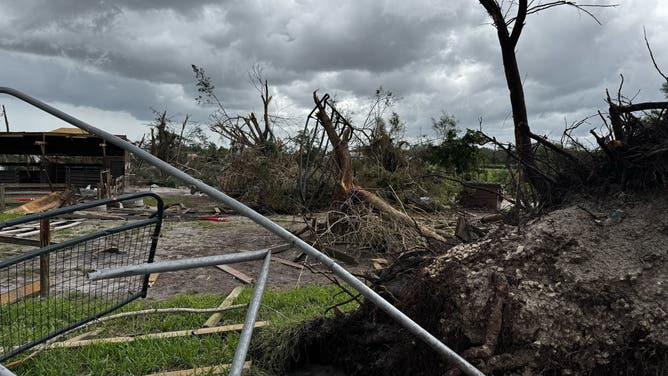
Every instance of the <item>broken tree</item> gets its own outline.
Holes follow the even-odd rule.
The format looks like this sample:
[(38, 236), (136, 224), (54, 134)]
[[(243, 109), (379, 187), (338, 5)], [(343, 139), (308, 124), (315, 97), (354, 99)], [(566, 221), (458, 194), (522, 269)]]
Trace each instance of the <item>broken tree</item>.
[(410, 227), (416, 228), (423, 237), (445, 244), (446, 239), (431, 228), (427, 226), (420, 224), (408, 215), (396, 209), (377, 195), (355, 184), (353, 178), (353, 169), (349, 143), (354, 130), (352, 126), (328, 101), (329, 96), (325, 95), (322, 99), (318, 98), (317, 93), (313, 92), (313, 97), (315, 104), (315, 113), (317, 120), (317, 126), (321, 126), (324, 130), (333, 150), (333, 156), (338, 173), (338, 192), (334, 196), (338, 202), (345, 202), (349, 197), (354, 197), (368, 204), (391, 220), (396, 221)]

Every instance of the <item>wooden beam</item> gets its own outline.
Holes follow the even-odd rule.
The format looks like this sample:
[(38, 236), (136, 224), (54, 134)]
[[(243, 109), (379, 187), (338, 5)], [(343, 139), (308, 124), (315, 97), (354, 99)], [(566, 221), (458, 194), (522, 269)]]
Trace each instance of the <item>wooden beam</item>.
[(271, 260), (279, 263), (284, 265), (299, 269), (303, 269), (304, 265), (275, 256), (272, 256)]
[(16, 289), (10, 291), (1, 295), (0, 296), (0, 305), (16, 303), (20, 299), (32, 297), (40, 292), (40, 281), (33, 281), (33, 282)]
[[(232, 325), (228, 325), (209, 328), (203, 328), (191, 330), (184, 330), (168, 332), (154, 333), (130, 337), (128, 336), (74, 341), (57, 342), (50, 345), (51, 348), (65, 348), (78, 347), (97, 344), (110, 343), (121, 343), (132, 342), (137, 340), (169, 338), (191, 336), (196, 336), (217, 333), (236, 331), (242, 330), (243, 324), (234, 324)], [(254, 328), (258, 328), (266, 326), (268, 322), (260, 321), (255, 323)]]
[[(145, 376), (189, 376), (209, 374), (225, 374), (230, 368), (231, 364), (224, 364), (222, 365), (196, 368), (184, 370), (171, 371), (155, 373)], [(243, 369), (247, 370), (251, 368), (252, 362), (247, 360), (244, 364)]]
[(247, 284), (251, 284), (254, 282), (254, 278), (253, 278), (242, 272), (230, 266), (226, 265), (216, 265), (217, 268), (231, 275), (241, 281)]
[(19, 245), (31, 246), (36, 247), (40, 247), (41, 245), (40, 241), (36, 240), (24, 239), (11, 236), (6, 236), (0, 235), (0, 243), (5, 243)]
[[(224, 308), (232, 306), (235, 300), (243, 290), (243, 286), (238, 286), (233, 289), (230, 293), (223, 301), (218, 308)], [(217, 312), (210, 316), (206, 321), (203, 326), (206, 327), (213, 327), (218, 324), (218, 322), (222, 319), (223, 313), (221, 312)]]

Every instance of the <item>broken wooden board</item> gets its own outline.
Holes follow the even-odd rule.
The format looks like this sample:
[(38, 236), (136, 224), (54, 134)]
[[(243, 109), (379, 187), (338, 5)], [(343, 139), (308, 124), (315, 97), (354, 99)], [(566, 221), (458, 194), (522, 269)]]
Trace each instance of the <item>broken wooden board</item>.
[[(233, 289), (230, 293), (223, 301), (218, 308), (224, 308), (232, 306), (235, 300), (240, 294), (243, 290), (243, 287), (239, 286)], [(222, 319), (223, 313), (221, 312), (216, 312), (209, 317), (203, 326), (206, 327), (213, 327), (218, 324), (218, 322)]]
[(216, 265), (217, 268), (231, 275), (241, 281), (247, 284), (251, 284), (254, 282), (254, 278), (253, 278), (242, 272), (230, 266), (226, 265)]
[[(189, 369), (185, 370), (169, 371), (150, 374), (145, 376), (193, 376), (198, 375), (221, 374), (226, 374), (232, 364), (224, 364), (222, 365), (212, 366)], [(242, 369), (247, 370), (251, 368), (252, 362), (250, 361), (245, 361)]]
[(70, 200), (74, 194), (74, 191), (67, 189), (61, 193), (62, 192), (54, 192), (36, 199), (16, 208), (5, 211), (5, 213), (16, 214), (31, 214), (45, 211), (51, 209), (58, 208)]
[(275, 256), (272, 256), (271, 261), (277, 262), (284, 265), (292, 267), (298, 269), (303, 269), (304, 265), (288, 260)]
[[(209, 328), (202, 328), (198, 329), (156, 333), (134, 336), (115, 337), (107, 338), (73, 341), (57, 342), (50, 345), (51, 348), (65, 348), (78, 347), (106, 343), (121, 343), (132, 342), (138, 340), (168, 338), (190, 336), (195, 336), (218, 333), (236, 331), (240, 331), (244, 324), (234, 324), (232, 325), (228, 325)], [(268, 323), (264, 321), (259, 321), (254, 324), (254, 328), (260, 328), (266, 326)]]
[(0, 295), (0, 305), (11, 304), (16, 302), (21, 299), (28, 298), (33, 296), (39, 294), (40, 290), (40, 281), (38, 280), (8, 292)]

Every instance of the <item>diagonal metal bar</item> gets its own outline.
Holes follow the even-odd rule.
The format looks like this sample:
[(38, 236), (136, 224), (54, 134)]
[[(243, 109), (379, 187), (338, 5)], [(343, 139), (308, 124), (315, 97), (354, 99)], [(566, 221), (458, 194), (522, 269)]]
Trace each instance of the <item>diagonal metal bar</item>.
[(321, 262), (328, 267), (338, 276), (352, 287), (358, 291), (368, 300), (384, 311), (408, 331), (426, 343), (436, 351), (459, 368), (468, 375), (480, 376), (484, 374), (391, 304), (342, 267), (325, 255), (287, 230), (222, 192), (212, 187), (163, 161), (138, 147), (107, 132), (97, 128), (32, 97), (12, 88), (0, 87), (0, 93), (8, 94), (34, 106), (66, 122), (97, 136), (102, 138), (106, 141), (134, 154), (141, 159), (153, 165), (166, 173), (192, 185), (202, 192), (222, 202), (232, 209), (247, 217), (301, 250), (308, 255)]
[(234, 376), (240, 376), (243, 369), (246, 356), (250, 342), (264, 290), (268, 276), (271, 258), (271, 253), (267, 252), (259, 275), (256, 281), (252, 296), (247, 309), (247, 313), (231, 365), (229, 375)]

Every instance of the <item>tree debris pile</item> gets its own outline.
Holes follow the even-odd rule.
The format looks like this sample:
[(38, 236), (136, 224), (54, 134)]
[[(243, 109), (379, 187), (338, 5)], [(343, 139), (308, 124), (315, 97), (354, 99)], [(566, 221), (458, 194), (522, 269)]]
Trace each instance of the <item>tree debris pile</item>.
[[(572, 206), (554, 211), (531, 223), (521, 232), (515, 227), (502, 227), (477, 243), (458, 245), (439, 257), (425, 260), (421, 267), (391, 268), (392, 275), (385, 275), (375, 287), (427, 329), (488, 374), (614, 374), (659, 375), (668, 370), (668, 247), (668, 196), (637, 199), (627, 196), (597, 208)], [(354, 314), (310, 324), (319, 334), (309, 331), (302, 338), (304, 359), (329, 362), (351, 374), (407, 374), (442, 375), (448, 367), (373, 307), (366, 306)]]
[[(668, 181), (668, 109), (668, 102), (647, 102), (634, 104), (623, 100), (620, 94), (616, 102), (612, 100), (608, 93), (607, 100), (609, 107), (609, 122), (605, 123), (608, 135), (604, 137), (599, 136), (592, 129), (591, 134), (595, 137), (598, 145), (604, 153), (607, 163), (599, 163), (600, 169), (596, 183), (615, 183), (624, 188), (641, 189), (665, 186)], [(643, 116), (636, 116), (640, 111), (644, 111)]]

